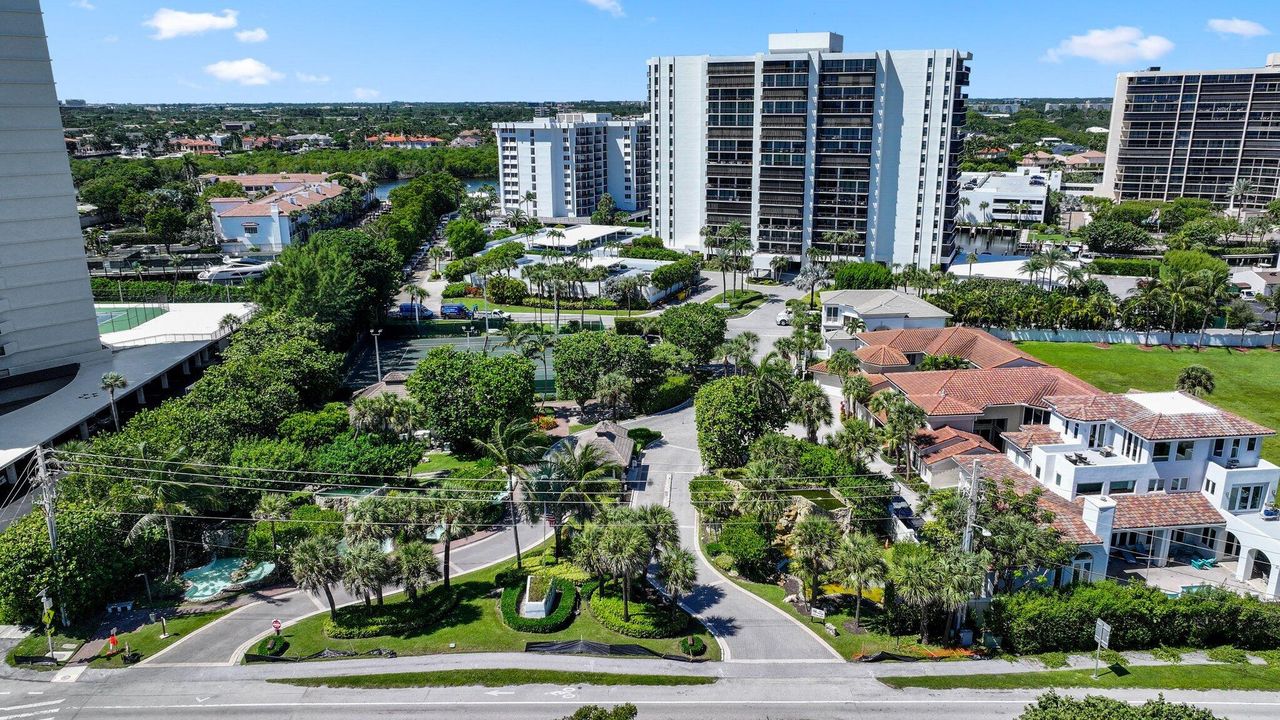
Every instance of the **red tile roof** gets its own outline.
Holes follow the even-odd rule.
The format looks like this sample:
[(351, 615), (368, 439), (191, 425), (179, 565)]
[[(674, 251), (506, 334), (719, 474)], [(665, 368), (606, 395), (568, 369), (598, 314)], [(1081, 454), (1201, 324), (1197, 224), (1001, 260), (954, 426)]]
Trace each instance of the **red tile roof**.
[(1103, 541), (1083, 522), (1081, 507), (1043, 488), (1041, 484), (1002, 455), (961, 455), (953, 459), (963, 467), (970, 467), (976, 459), (980, 476), (999, 481), (1009, 481), (1018, 494), (1028, 494), (1039, 488), (1042, 492), (1038, 499), (1038, 506), (1052, 514), (1051, 526), (1058, 531), (1060, 538), (1065, 542), (1080, 545), (1099, 544)]
[(967, 454), (998, 453), (997, 449), (980, 436), (948, 426), (934, 430), (926, 428), (917, 432), (914, 439), (918, 454), (926, 465), (932, 465), (957, 456)]
[(952, 355), (962, 357), (979, 368), (996, 368), (1012, 363), (1041, 365), (1045, 364), (1008, 342), (999, 339), (980, 329), (961, 326), (953, 326), (945, 328), (928, 328), (863, 332), (855, 337), (866, 346), (888, 346), (906, 353), (922, 353), (932, 355)]
[(1107, 394), (1087, 396), (1067, 395), (1045, 397), (1046, 401), (1059, 413), (1073, 420), (1094, 421), (1109, 420), (1148, 440), (1164, 440), (1215, 437), (1274, 435), (1276, 431), (1220, 409), (1184, 393), (1180, 394), (1204, 407), (1207, 411), (1184, 413), (1159, 413), (1134, 400), (1131, 396), (1122, 394)]
[(930, 415), (979, 415), (989, 406), (1012, 405), (1027, 405), (1045, 408), (1044, 397), (1054, 395), (1096, 395), (1101, 391), (1058, 368), (1046, 366), (984, 369), (973, 369), (887, 373), (885, 378)]
[[(1157, 493), (1109, 495), (1110, 499), (1116, 502), (1116, 510), (1113, 525), (1114, 530), (1213, 525), (1224, 525), (1225, 519), (1200, 492), (1177, 492), (1168, 494)], [(1076, 504), (1083, 504), (1083, 498), (1076, 497)]]
[(860, 348), (854, 353), (861, 361), (883, 367), (888, 366), (910, 366), (909, 362), (905, 355), (898, 349), (885, 345), (873, 345)]
[(271, 204), (278, 205), (281, 214), (288, 215), (301, 211), (311, 206), (340, 195), (347, 191), (345, 187), (335, 182), (312, 185), (307, 185), (283, 192), (270, 194), (254, 202), (247, 202), (219, 213), (219, 217), (265, 217), (271, 215)]
[(1004, 432), (1000, 436), (1017, 448), (1025, 451), (1040, 445), (1058, 444), (1064, 442), (1062, 434), (1046, 425), (1023, 425), (1019, 431)]

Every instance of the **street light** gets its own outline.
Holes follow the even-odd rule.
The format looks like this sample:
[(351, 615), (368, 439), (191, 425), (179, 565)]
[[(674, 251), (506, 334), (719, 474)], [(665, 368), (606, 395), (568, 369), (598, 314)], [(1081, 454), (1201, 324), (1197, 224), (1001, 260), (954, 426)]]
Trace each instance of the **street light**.
[(381, 329), (370, 330), (375, 346), (375, 357), (377, 376), (377, 381), (381, 381), (383, 377), (380, 359), (379, 342), (379, 338), (382, 331)]
[(149, 579), (146, 573), (139, 573), (134, 576), (137, 577), (141, 577), (144, 581), (148, 598), (148, 603), (152, 602), (152, 595), (151, 590), (149, 584)]

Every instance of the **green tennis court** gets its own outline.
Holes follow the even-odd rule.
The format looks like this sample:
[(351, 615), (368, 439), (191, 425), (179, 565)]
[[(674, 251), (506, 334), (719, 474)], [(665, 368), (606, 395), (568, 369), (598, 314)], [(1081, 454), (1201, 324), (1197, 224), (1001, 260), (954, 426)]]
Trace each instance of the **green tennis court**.
[(127, 330), (153, 319), (168, 311), (164, 308), (152, 306), (107, 306), (95, 305), (99, 331), (103, 334)]

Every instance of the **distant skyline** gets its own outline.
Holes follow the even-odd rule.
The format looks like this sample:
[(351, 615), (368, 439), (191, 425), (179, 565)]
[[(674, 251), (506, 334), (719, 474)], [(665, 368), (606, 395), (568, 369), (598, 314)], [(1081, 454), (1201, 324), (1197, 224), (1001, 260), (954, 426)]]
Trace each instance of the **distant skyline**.
[(745, 55), (764, 51), (769, 32), (830, 31), (844, 35), (846, 50), (956, 48), (974, 53), (970, 97), (1096, 97), (1113, 93), (1115, 73), (1158, 65), (1168, 69), (1218, 69), (1261, 66), (1269, 52), (1280, 52), (1280, 19), (1271, 0), (1198, 4), (1080, 0), (1069, 5), (993, 0), (966, 5), (930, 0), (859, 4), (830, 0), (697, 0), (475, 0), (459, 2), (396, 0), (314, 0), (308, 4), (118, 0), (42, 0), (59, 97), (99, 102), (296, 102), (625, 100), (645, 97), (645, 60), (656, 55)]

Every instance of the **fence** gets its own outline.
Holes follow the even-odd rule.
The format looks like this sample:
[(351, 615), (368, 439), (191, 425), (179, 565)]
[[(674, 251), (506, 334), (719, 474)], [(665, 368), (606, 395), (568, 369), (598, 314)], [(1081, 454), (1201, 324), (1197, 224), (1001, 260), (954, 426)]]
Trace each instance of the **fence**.
[(1237, 330), (1208, 329), (1202, 334), (1198, 332), (1184, 332), (1174, 333), (1172, 339), (1168, 330), (1154, 330), (1150, 332), (1141, 332), (1125, 330), (1071, 330), (986, 328), (992, 335), (1008, 341), (1065, 342), (1105, 343), (1114, 344), (1169, 344), (1181, 346), (1234, 347), (1267, 347), (1273, 344), (1271, 331), (1259, 332), (1246, 331), (1243, 335)]

